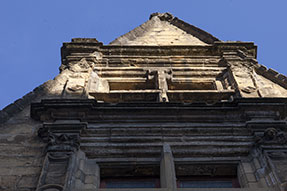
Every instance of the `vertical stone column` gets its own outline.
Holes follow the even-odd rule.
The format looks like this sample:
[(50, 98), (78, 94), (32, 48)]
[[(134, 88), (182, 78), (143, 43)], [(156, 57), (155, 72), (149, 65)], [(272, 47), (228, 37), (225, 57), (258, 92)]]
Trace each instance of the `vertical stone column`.
[(81, 159), (86, 157), (78, 151), (80, 144), (80, 133), (82, 129), (86, 127), (86, 123), (74, 122), (72, 123), (61, 123), (43, 124), (43, 128), (40, 129), (38, 133), (41, 138), (47, 143), (45, 151), (46, 156), (43, 165), (41, 174), (38, 183), (37, 187), (37, 191), (53, 190), (62, 191), (74, 190), (76, 178), (75, 175), (78, 170)]
[(160, 165), (160, 183), (162, 188), (168, 188), (168, 190), (176, 190), (177, 186), (176, 185), (176, 180), (175, 167), (172, 152), (170, 147), (168, 144), (164, 144), (163, 147)]

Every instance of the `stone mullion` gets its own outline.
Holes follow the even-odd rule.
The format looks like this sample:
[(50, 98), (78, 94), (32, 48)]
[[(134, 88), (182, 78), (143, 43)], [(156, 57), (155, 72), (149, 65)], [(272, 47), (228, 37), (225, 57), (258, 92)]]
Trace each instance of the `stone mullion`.
[(174, 161), (171, 149), (169, 145), (168, 144), (164, 144), (160, 163), (160, 183), (162, 188), (166, 188), (171, 191), (172, 190), (177, 190), (176, 179), (175, 168)]

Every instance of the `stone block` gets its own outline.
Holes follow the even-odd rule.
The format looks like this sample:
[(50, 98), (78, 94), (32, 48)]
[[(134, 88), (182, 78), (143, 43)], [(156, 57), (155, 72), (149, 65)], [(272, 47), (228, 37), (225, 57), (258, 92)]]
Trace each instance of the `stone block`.
[(268, 186), (264, 178), (260, 178), (258, 181), (258, 185), (261, 187), (268, 187)]
[(243, 164), (242, 162), (242, 166), (243, 168), (245, 173), (253, 173), (254, 171), (254, 170), (250, 163), (244, 162)]
[(255, 170), (257, 170), (261, 168), (261, 166), (258, 159), (254, 158), (253, 160), (253, 164), (255, 168)]
[(277, 78), (280, 80), (286, 80), (287, 78), (287, 77), (281, 74), (277, 75)]
[(269, 70), (268, 68), (268, 73), (273, 76), (277, 75), (278, 73), (278, 72), (270, 68)]
[(241, 187), (245, 188), (243, 187), (248, 187), (248, 182), (245, 175), (242, 175), (238, 177), (239, 181), (239, 182), (241, 186)]
[(92, 184), (86, 184), (82, 187), (85, 189), (96, 189), (96, 186)]
[(79, 167), (79, 170), (84, 171), (85, 169), (85, 163), (86, 161), (82, 159), (81, 161), (80, 159), (79, 165), (78, 169)]
[(3, 167), (12, 167), (27, 166), (31, 166), (37, 163), (37, 166), (39, 166), (43, 163), (41, 163), (41, 159), (34, 158), (30, 157), (26, 158), (22, 157), (13, 157), (5, 156), (7, 157), (2, 156), (1, 158), (0, 156), (0, 170), (2, 166)]
[(74, 43), (99, 43), (99, 41), (95, 38), (73, 38), (72, 41)]
[(85, 79), (79, 78), (73, 78), (69, 79), (69, 80), (67, 84), (67, 89), (72, 92), (80, 92), (84, 89), (85, 83)]
[(256, 69), (260, 72), (264, 72), (268, 70), (267, 69), (265, 66), (261, 65), (259, 65), (261, 66)]
[(0, 113), (0, 124), (2, 124), (9, 119), (9, 117), (8, 113), (3, 110), (1, 110)]
[(80, 170), (79, 170), (75, 173), (75, 177), (80, 180), (83, 181), (85, 180), (85, 174)]
[(10, 175), (31, 175), (40, 174), (42, 168), (40, 167), (16, 167), (12, 168), (8, 168), (8, 171)]
[(9, 116), (11, 116), (16, 113), (20, 112), (22, 109), (18, 107), (18, 106), (13, 103), (7, 106), (3, 109)]
[(255, 175), (252, 173), (246, 173), (246, 177), (248, 182), (250, 183), (251, 182), (257, 182)]
[(36, 188), (38, 180), (38, 176), (22, 176), (20, 179), (20, 180), (17, 185), (17, 188)]
[(100, 169), (99, 168), (99, 167), (96, 162), (97, 161), (91, 160), (87, 160), (85, 164), (85, 168), (84, 173), (87, 175), (94, 175), (98, 174)]
[(257, 183), (256, 182), (253, 182), (248, 184), (249, 186), (249, 188), (255, 189), (256, 188), (260, 188), (260, 185)]
[(83, 188), (84, 186), (84, 184), (81, 180), (77, 179), (75, 181), (75, 188)]
[(89, 175), (85, 177), (85, 183), (88, 184), (96, 184), (97, 180), (96, 182), (96, 177), (94, 176)]
[[(14, 176), (5, 175), (1, 176), (0, 177), (0, 190), (14, 190), (16, 187), (16, 182), (17, 182), (19, 177), (18, 176)], [(1, 172), (1, 168), (0, 170)]]

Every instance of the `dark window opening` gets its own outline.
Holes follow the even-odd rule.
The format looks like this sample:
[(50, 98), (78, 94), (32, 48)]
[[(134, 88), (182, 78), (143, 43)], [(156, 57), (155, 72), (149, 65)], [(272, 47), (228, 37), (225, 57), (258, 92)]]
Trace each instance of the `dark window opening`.
[(171, 90), (216, 90), (216, 86), (214, 82), (212, 81), (197, 81), (191, 82), (192, 81), (188, 82), (168, 82), (168, 89)]
[(116, 90), (154, 90), (155, 88), (155, 83), (152, 81), (147, 81), (145, 82), (109, 82), (109, 87), (111, 91)]
[(124, 165), (122, 164), (118, 166), (111, 165), (108, 165), (100, 166), (100, 188), (160, 188), (160, 174), (159, 176), (160, 171), (159, 166), (155, 165)]
[(237, 164), (177, 164), (176, 166), (177, 186), (179, 188), (240, 188), (240, 186), (237, 175)]
[(189, 177), (178, 177), (177, 180), (177, 187), (180, 188), (240, 188), (239, 182), (238, 181), (236, 177), (221, 177), (201, 176), (191, 176)]
[(160, 187), (160, 183), (159, 178), (155, 177), (148, 177), (150, 178), (144, 177), (130, 177), (116, 178), (110, 177), (112, 178), (107, 177), (101, 179), (100, 188), (158, 188)]

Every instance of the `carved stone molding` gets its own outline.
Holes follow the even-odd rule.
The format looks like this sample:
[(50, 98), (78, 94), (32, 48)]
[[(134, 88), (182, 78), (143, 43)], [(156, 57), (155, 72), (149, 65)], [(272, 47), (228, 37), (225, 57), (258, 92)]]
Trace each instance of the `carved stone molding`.
[(52, 132), (52, 134), (56, 134), (59, 136), (60, 134), (75, 135), (79, 135), (84, 128), (88, 124), (76, 121), (73, 122), (71, 121), (67, 123), (59, 123), (61, 122), (55, 123), (43, 123), (43, 125), (38, 131), (38, 135), (44, 142), (48, 142), (49, 138), (49, 136)]
[(47, 151), (73, 151), (78, 150), (80, 144), (79, 139), (79, 135), (75, 135), (63, 134), (57, 135), (53, 133), (49, 133), (47, 147)]
[(282, 131), (272, 127), (270, 128), (265, 129), (263, 136), (255, 136), (255, 143), (261, 145), (261, 144), (272, 143), (287, 144), (287, 137), (286, 133)]

